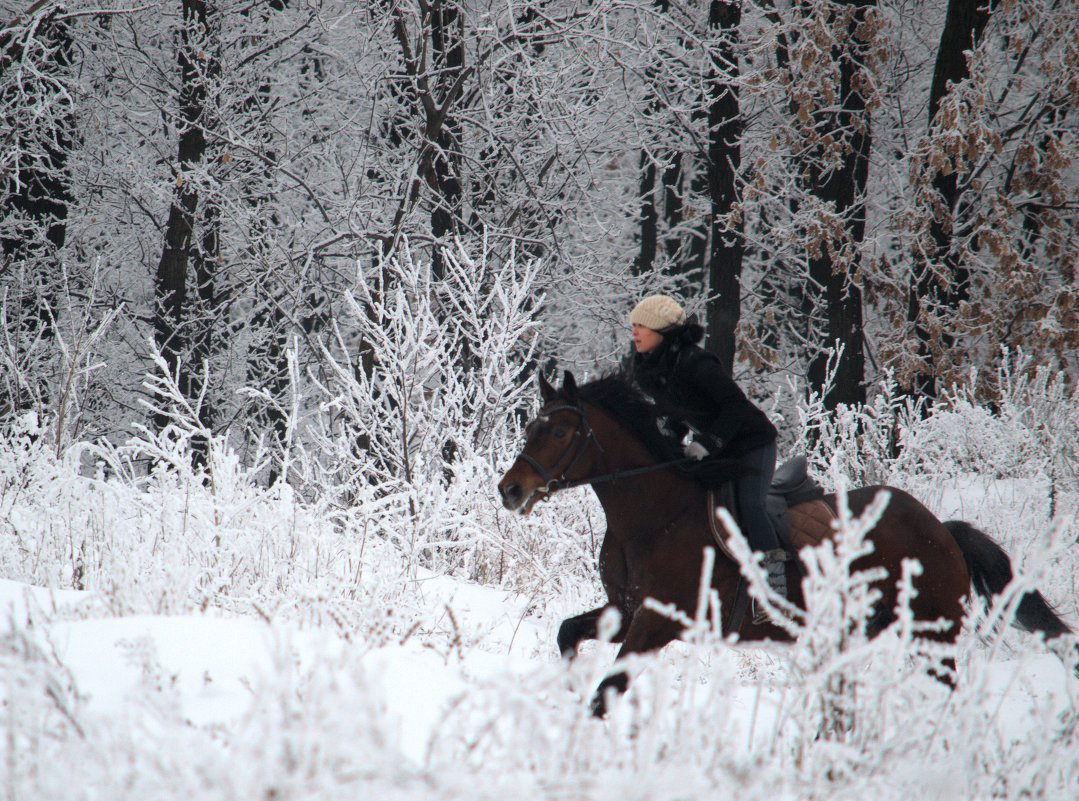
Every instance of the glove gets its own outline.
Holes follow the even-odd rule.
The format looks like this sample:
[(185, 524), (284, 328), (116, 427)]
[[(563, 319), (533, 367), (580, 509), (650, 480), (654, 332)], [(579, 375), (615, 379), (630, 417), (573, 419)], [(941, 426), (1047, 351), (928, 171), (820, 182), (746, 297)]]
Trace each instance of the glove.
[(698, 441), (691, 441), (683, 447), (685, 456), (692, 458), (698, 461), (702, 460), (708, 456), (709, 452)]

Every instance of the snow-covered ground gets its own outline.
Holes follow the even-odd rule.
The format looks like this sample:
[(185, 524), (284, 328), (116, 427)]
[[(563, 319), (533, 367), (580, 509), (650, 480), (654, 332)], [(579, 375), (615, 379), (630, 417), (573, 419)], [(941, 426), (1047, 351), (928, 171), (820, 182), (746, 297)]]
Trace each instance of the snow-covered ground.
[[(363, 675), (370, 697), (376, 700), (387, 747), (422, 770), (446, 715), (454, 707), (488, 695), (492, 686), (503, 686), (511, 693), (532, 682), (548, 686), (562, 668), (552, 656), (552, 626), (522, 618), (521, 599), (501, 591), (434, 576), (422, 588), (438, 614), (452, 613), (460, 630), (471, 633), (476, 645), (446, 653), (416, 639), (374, 647), (347, 642), (335, 630), (273, 622), (254, 617), (208, 614), (95, 617), (95, 611), (104, 609), (93, 592), (47, 589), (0, 580), (0, 603), (11, 634), (27, 634), (70, 678), (80, 715), (100, 726), (125, 726), (152, 691), (175, 704), (175, 718), (196, 729), (226, 731), (265, 699), (262, 691), (278, 682), (283, 660), (300, 676), (320, 665), (350, 664)], [(978, 651), (969, 654), (966, 669), (983, 682), (982, 704), (997, 711), (993, 734), (1003, 742), (1021, 743), (1054, 715), (1073, 711), (1077, 686), (1057, 658), (1036, 647), (1030, 653), (1001, 656)], [(698, 694), (719, 691), (728, 694), (727, 708), (744, 732), (755, 726), (760, 747), (778, 723), (776, 690), (744, 676), (735, 686), (695, 688)], [(725, 669), (737, 675), (739, 661), (768, 663), (781, 646), (755, 646), (702, 657), (728, 662)], [(581, 715), (582, 696), (571, 691), (568, 669), (565, 692), (546, 693), (546, 702), (570, 721)], [(676, 665), (691, 651), (687, 645), (670, 646), (659, 674), (681, 681)], [(607, 647), (592, 667), (613, 653)], [(588, 722), (599, 730), (611, 723)], [(745, 756), (753, 754), (747, 739)]]
[[(0, 550), (8, 577), (0, 581), (2, 737), (0, 771), (8, 799), (106, 799), (641, 799), (898, 799), (1079, 798), (1079, 682), (1045, 645), (1026, 635), (970, 629), (958, 645), (959, 687), (954, 693), (930, 678), (898, 634), (840, 646), (830, 630), (811, 631), (794, 645), (731, 646), (706, 635), (630, 663), (632, 690), (602, 722), (589, 716), (588, 699), (614, 658), (613, 646), (590, 643), (571, 667), (554, 656), (554, 637), (561, 619), (592, 606), (599, 598), (586, 544), (578, 555), (557, 537), (591, 538), (595, 509), (586, 491), (564, 494), (524, 521), (485, 508), (504, 554), (502, 586), (482, 586), (448, 570), (433, 572), (366, 523), (335, 525), (282, 488), (261, 489), (238, 473), (217, 475), (212, 489), (167, 473), (137, 484), (83, 475), (77, 463), (51, 459), (27, 442), (0, 452)], [(968, 475), (907, 486), (941, 516), (974, 520), (1009, 548), (1017, 566), (1076, 624), (1076, 549), (1073, 519), (1058, 512), (1076, 496), (1058, 493), (1056, 522), (1050, 518), (1045, 480)]]
[(69, 673), (84, 712), (96, 718), (124, 718), (126, 706), (137, 702), (148, 687), (168, 693), (177, 704), (177, 714), (192, 725), (228, 727), (258, 701), (257, 689), (273, 682), (280, 660), (288, 659), (301, 674), (316, 664), (354, 658), (372, 682), (372, 692), (381, 700), (395, 747), (420, 766), (439, 717), (477, 679), (500, 675), (522, 678), (548, 660), (537, 659), (545, 633), (535, 622), (521, 620), (521, 601), (502, 592), (441, 577), (422, 580), (420, 590), (436, 615), (453, 614), (461, 630), (482, 641), (485, 648), (472, 647), (455, 654), (441, 654), (415, 639), (374, 648), (352, 647), (334, 630), (269, 621), (251, 616), (226, 617), (218, 614), (94, 616), (106, 609), (93, 592), (46, 589), (0, 579), (0, 613), (13, 631), (28, 632), (44, 651)]

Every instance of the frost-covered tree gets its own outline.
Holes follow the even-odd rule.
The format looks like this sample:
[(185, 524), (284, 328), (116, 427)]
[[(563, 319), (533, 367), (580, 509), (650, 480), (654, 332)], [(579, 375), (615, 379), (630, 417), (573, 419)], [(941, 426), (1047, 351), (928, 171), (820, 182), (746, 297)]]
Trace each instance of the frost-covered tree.
[(55, 326), (61, 311), (61, 251), (66, 241), (69, 206), (72, 200), (71, 152), (76, 143), (72, 65), (75, 47), (70, 26), (55, 6), (40, 1), (9, 20), (0, 32), (0, 115), (6, 122), (0, 141), (0, 314), (3, 341), (0, 350), (0, 419), (28, 408), (41, 408), (54, 398), (47, 377), (54, 376)]
[[(627, 308), (645, 290), (676, 291), (709, 328), (709, 343), (742, 378), (792, 373), (819, 390), (829, 348), (843, 347), (831, 403), (856, 401), (887, 369), (916, 392), (930, 391), (997, 357), (999, 343), (1020, 344), (1039, 361), (1067, 365), (1075, 340), (1075, 12), (1071, 5), (1042, 0), (986, 8), (970, 31), (973, 50), (960, 61), (941, 39), (949, 4), (876, 3), (634, 0), (627, 2), (409, 0), (236, 3), (174, 0), (154, 6), (3, 5), (4, 68), (0, 98), (13, 129), (3, 137), (5, 334), (6, 394), (47, 412), (65, 396), (53, 331), (95, 331), (93, 358), (68, 359), (87, 383), (77, 397), (85, 430), (113, 436), (146, 414), (143, 382), (160, 350), (211, 430), (265, 439), (283, 453), (294, 374), (324, 381), (329, 366), (321, 344), (342, 313), (344, 293), (361, 285), (391, 287), (382, 272), (404, 242), (438, 272), (446, 249), (537, 259), (544, 265), (537, 359), (573, 362), (586, 370), (615, 365)], [(370, 377), (373, 351), (358, 328), (347, 359)], [(473, 370), (475, 354), (463, 353), (450, 369)]]
[[(1079, 74), (1076, 59), (1079, 13), (1072, 3), (1034, 2), (981, 6), (956, 2), (949, 5), (930, 94), (928, 135), (919, 137), (910, 155), (912, 212), (907, 221), (911, 230), (914, 269), (908, 317), (917, 341), (917, 359), (900, 357), (897, 364), (929, 395), (963, 377), (968, 364), (992, 364), (1001, 346), (1022, 347), (1042, 360), (1074, 369), (1077, 331), (1075, 263), (1079, 240), (1079, 183), (1075, 166)], [(900, 343), (893, 343), (892, 353), (904, 354)]]

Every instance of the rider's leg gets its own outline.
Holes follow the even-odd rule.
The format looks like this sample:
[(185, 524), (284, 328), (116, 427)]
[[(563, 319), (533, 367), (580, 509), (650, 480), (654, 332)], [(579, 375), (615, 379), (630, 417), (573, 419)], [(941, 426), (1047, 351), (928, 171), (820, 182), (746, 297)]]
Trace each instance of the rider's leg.
[(739, 461), (745, 472), (735, 483), (735, 489), (743, 531), (752, 549), (764, 553), (764, 563), (770, 588), (783, 597), (787, 598), (786, 555), (781, 547), (773, 525), (767, 514), (765, 503), (774, 472), (777, 450), (775, 442), (749, 452)]

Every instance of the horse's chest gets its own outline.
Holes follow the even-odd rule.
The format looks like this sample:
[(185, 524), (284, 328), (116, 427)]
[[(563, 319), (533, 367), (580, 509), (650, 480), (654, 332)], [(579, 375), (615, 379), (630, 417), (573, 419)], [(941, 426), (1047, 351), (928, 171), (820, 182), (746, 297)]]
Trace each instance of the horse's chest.
[(599, 575), (604, 588), (610, 595), (611, 589), (625, 585), (627, 574), (625, 555), (622, 548), (612, 546), (606, 539), (601, 547), (597, 566)]
[(601, 581), (610, 602), (630, 613), (641, 603), (647, 593), (648, 559), (634, 548), (623, 543), (613, 543), (605, 541), (600, 553), (598, 568)]

